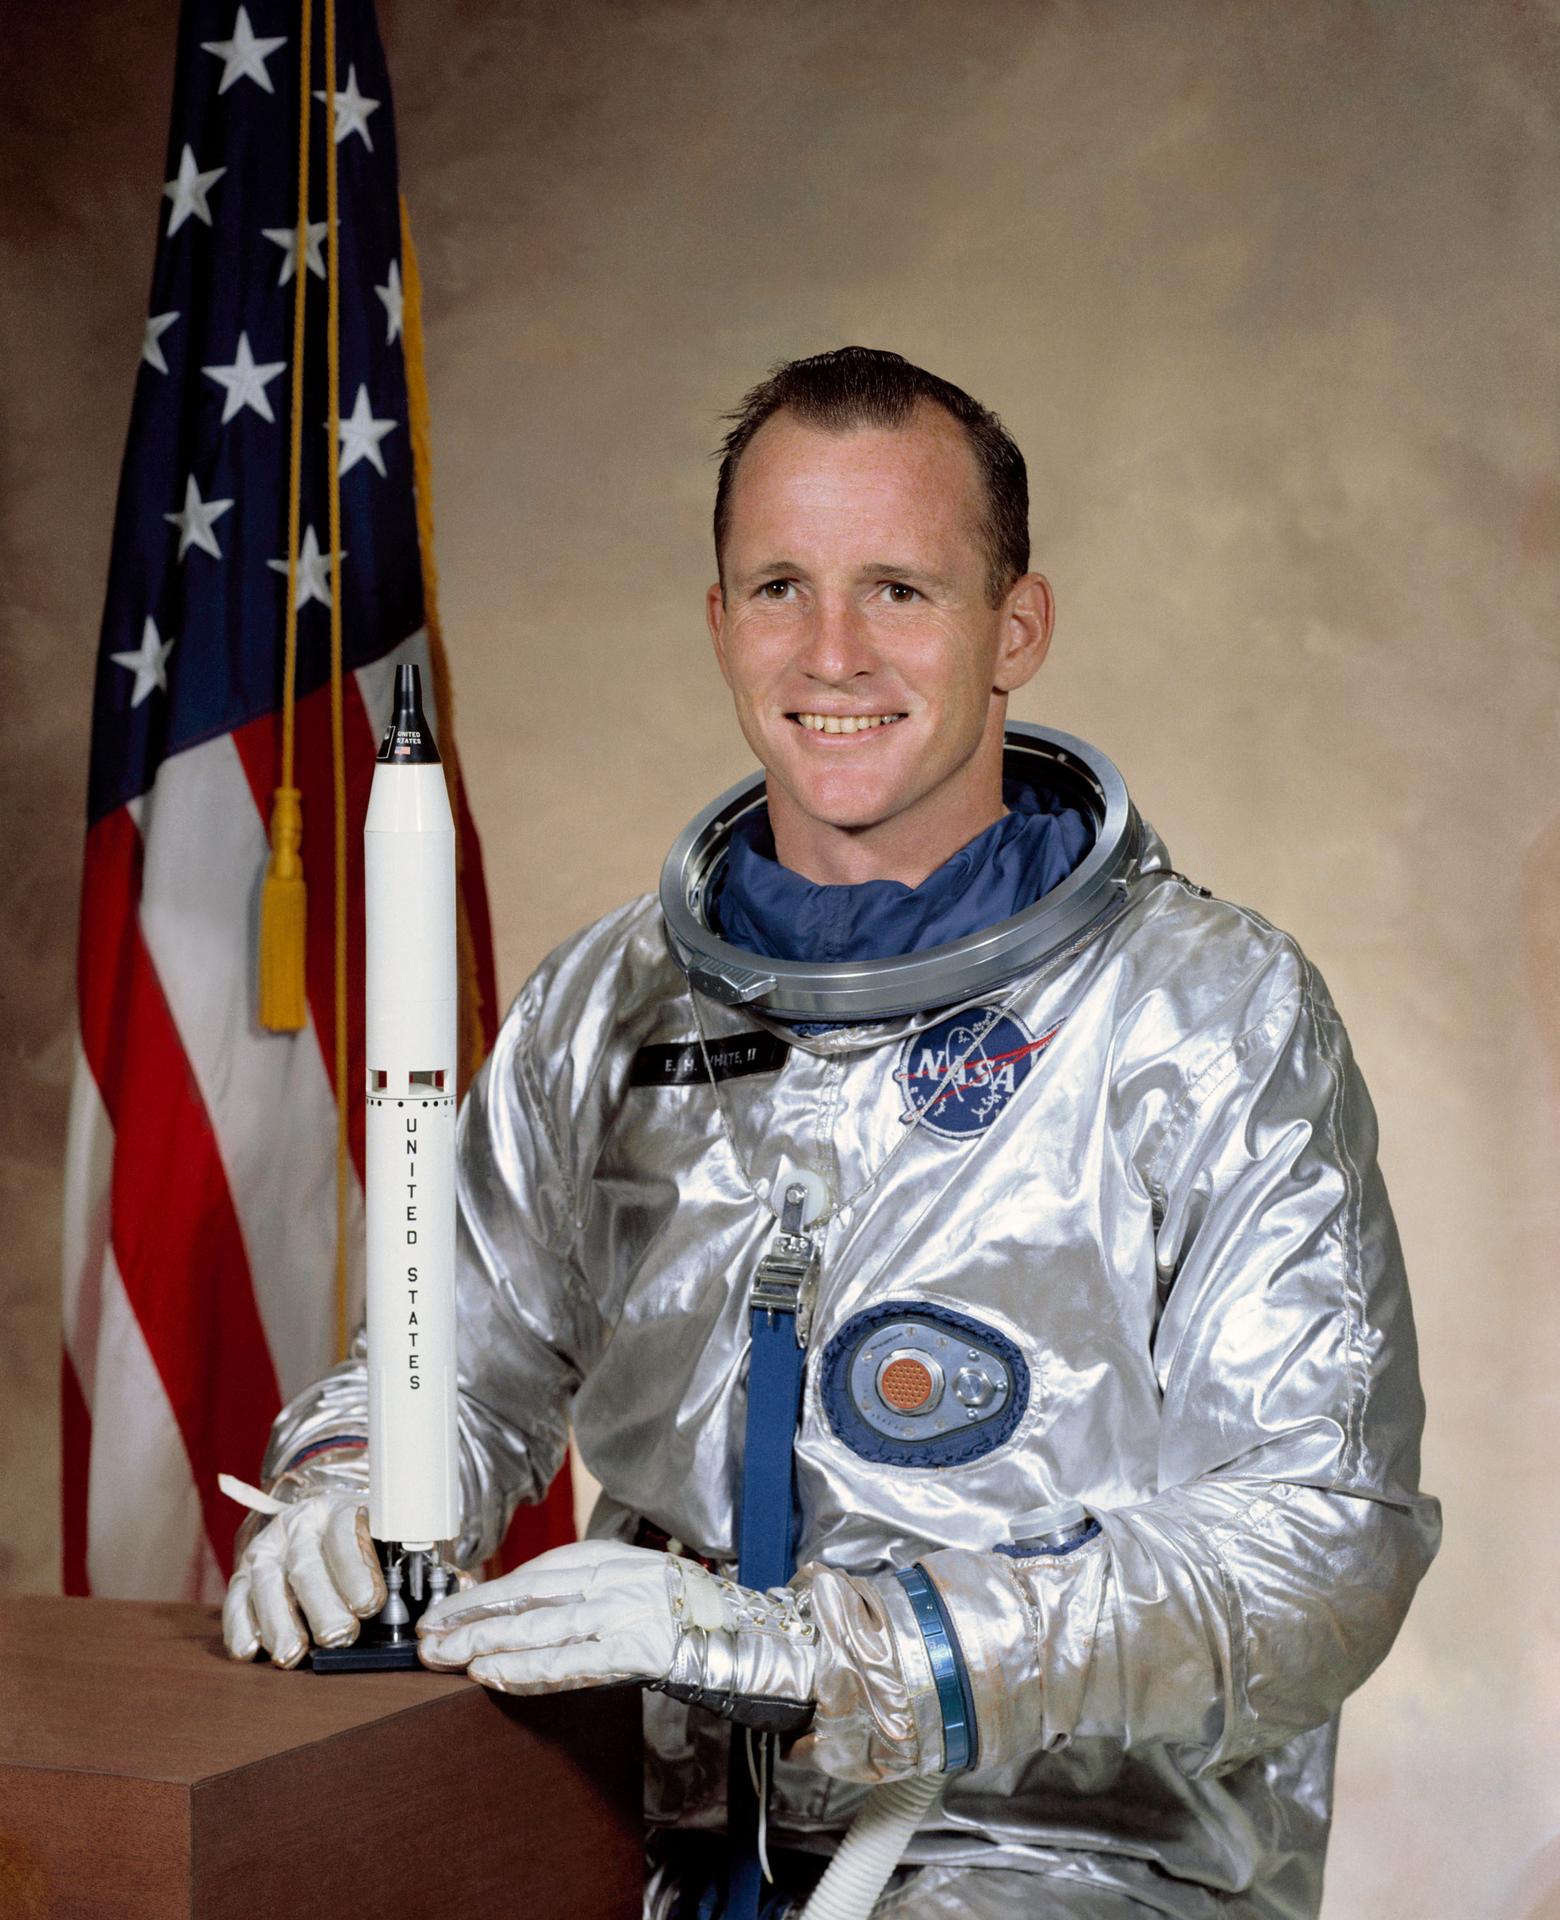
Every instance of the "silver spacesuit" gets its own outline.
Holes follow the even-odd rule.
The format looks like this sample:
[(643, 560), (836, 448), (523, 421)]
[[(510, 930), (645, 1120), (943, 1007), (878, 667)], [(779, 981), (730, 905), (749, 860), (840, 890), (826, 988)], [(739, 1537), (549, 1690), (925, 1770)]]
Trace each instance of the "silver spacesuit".
[[(1339, 1705), (1386, 1654), (1438, 1539), (1438, 1507), (1417, 1491), (1421, 1403), (1412, 1320), (1367, 1097), (1324, 985), (1290, 938), (1178, 876), (1120, 793), (1096, 806), (1093, 878), (981, 940), (933, 955), (938, 998), (892, 1016), (832, 1022), (798, 969), (784, 1021), (785, 970), (697, 937), (709, 859), (685, 844), (665, 898), (634, 901), (562, 945), (525, 985), (463, 1110), (459, 1134), (461, 1426), (466, 1562), (494, 1551), (516, 1502), (539, 1498), (563, 1459), (568, 1422), (602, 1487), (592, 1537), (670, 1540), (726, 1570), (735, 1559), (751, 1282), (790, 1181), (808, 1181), (819, 1265), (796, 1450), (798, 1591), (817, 1630), (816, 1716), (776, 1767), (769, 1844), (828, 1850), (872, 1783), (945, 1766), (947, 1727), (903, 1569), (918, 1562), (956, 1632), (975, 1718), (974, 1760), (912, 1843), (898, 1912), (1304, 1916), (1318, 1909)], [(714, 1713), (646, 1694), (651, 1823), (684, 1831), (721, 1829), (730, 1727)], [(363, 1429), (363, 1365), (352, 1360), (286, 1409), (272, 1436), (267, 1478), (332, 1434)], [(1010, 727), (1010, 753), (1042, 753), (1059, 737)], [(735, 809), (717, 806), (697, 847), (714, 850)], [(1068, 763), (1113, 769), (1072, 741)]]

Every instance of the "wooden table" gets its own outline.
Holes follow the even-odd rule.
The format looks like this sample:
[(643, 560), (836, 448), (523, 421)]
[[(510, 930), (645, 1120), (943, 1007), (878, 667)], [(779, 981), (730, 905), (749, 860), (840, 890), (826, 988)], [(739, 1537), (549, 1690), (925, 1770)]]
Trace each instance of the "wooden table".
[(388, 1920), (435, 1914), (446, 1920), (536, 1915), (555, 1920), (633, 1920), (641, 1903), (641, 1735), (638, 1691), (614, 1689), (519, 1702), (492, 1694), (463, 1678), (421, 1673), (320, 1675), (232, 1663), (223, 1654), (216, 1611), (196, 1606), (78, 1599), (0, 1597), (0, 1917), (114, 1916), (116, 1920)]

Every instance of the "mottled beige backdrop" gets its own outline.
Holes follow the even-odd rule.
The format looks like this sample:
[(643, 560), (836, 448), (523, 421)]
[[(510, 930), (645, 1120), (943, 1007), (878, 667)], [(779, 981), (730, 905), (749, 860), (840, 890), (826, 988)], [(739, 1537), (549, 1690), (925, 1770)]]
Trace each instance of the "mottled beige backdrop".
[[(1560, 1916), (1555, 1407), (1560, 1038), (1555, 593), (1560, 567), (1560, 10), (1545, 2), (905, 0), (574, 0), (574, 4), (382, 0), (409, 196), (423, 254), (444, 601), (469, 789), (485, 837), (504, 996), (555, 939), (653, 880), (675, 829), (747, 764), (700, 628), (717, 417), (772, 361), (852, 340), (896, 347), (995, 405), (1031, 456), (1036, 546), (1062, 610), (1053, 661), (1017, 706), (1102, 744), (1188, 873), (1292, 929), (1326, 972), (1372, 1085), (1415, 1287), (1431, 1413), (1425, 1478), (1447, 1503), (1447, 1543), (1389, 1663), (1345, 1713), (1329, 1920)], [(12, 2), (4, 52), (4, 515), (0, 980), (6, 1071), (0, 1416), (0, 1587), (56, 1583), (57, 1231), (88, 703), (114, 487), (149, 278), (171, 75), (173, 0)], [(276, 0), (250, 0), (264, 33)]]

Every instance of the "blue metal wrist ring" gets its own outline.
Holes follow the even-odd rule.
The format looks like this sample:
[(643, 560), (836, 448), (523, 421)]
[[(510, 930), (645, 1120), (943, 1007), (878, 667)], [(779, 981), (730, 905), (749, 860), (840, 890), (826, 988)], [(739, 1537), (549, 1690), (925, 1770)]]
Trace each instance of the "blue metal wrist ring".
[(934, 1583), (919, 1564), (895, 1571), (895, 1576), (907, 1594), (929, 1658), (942, 1718), (945, 1772), (961, 1771), (974, 1765), (978, 1750), (978, 1731), (972, 1691), (957, 1634)]

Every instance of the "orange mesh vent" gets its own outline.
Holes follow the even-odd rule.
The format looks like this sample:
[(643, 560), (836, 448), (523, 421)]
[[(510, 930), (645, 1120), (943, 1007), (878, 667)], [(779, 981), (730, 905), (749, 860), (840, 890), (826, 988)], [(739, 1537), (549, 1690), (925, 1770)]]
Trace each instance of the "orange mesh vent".
[(913, 1412), (926, 1405), (933, 1392), (933, 1378), (927, 1366), (918, 1360), (906, 1357), (894, 1360), (883, 1372), (880, 1382), (881, 1396), (891, 1406), (900, 1412)]

